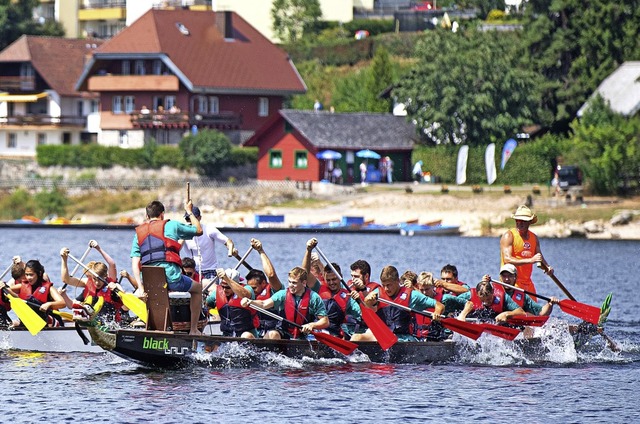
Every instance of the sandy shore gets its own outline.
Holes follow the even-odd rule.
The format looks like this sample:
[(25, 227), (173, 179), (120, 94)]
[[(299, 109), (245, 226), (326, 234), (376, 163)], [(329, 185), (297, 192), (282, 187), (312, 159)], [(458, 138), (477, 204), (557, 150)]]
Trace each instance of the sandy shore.
[[(343, 216), (363, 217), (365, 221), (377, 224), (390, 225), (411, 221), (422, 223), (441, 221), (443, 225), (458, 225), (463, 236), (499, 236), (514, 223), (510, 216), (520, 204), (524, 204), (530, 195), (533, 202), (532, 211), (552, 216), (555, 211), (569, 211), (587, 208), (609, 208), (612, 214), (618, 211), (626, 211), (633, 216), (640, 214), (640, 199), (606, 199), (585, 197), (582, 203), (568, 203), (563, 199), (559, 200), (544, 194), (531, 197), (531, 188), (521, 188), (510, 194), (504, 194), (502, 187), (484, 188), (483, 193), (473, 194), (470, 187), (454, 187), (449, 194), (442, 194), (440, 185), (417, 185), (405, 184), (346, 187), (336, 187), (331, 185), (316, 184), (312, 193), (305, 194), (301, 199), (290, 201), (285, 204), (268, 204), (257, 207), (254, 199), (252, 209), (242, 204), (231, 205), (227, 202), (227, 209), (206, 205), (206, 195), (203, 200), (204, 222), (222, 226), (253, 226), (255, 214), (285, 215), (285, 227), (340, 221)], [(624, 225), (612, 225), (607, 219), (592, 222), (568, 221), (561, 222), (551, 219), (544, 223), (531, 227), (540, 237), (578, 237), (612, 239), (640, 239), (640, 219), (635, 219)], [(172, 219), (180, 219), (179, 213)]]

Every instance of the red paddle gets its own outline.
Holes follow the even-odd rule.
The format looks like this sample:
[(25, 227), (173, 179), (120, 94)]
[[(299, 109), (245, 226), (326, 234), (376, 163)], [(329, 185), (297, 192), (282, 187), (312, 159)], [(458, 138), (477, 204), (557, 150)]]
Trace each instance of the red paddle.
[[(337, 351), (346, 355), (350, 355), (358, 346), (357, 344), (334, 336), (329, 334), (318, 331), (313, 331), (314, 337), (320, 342)], [(260, 307), (250, 302), (249, 307), (264, 314), (272, 317), (278, 320), (289, 324), (298, 328), (302, 328), (302, 326), (292, 321), (286, 319), (274, 313)]]
[(495, 324), (485, 323), (478, 323), (477, 325), (481, 326), (485, 331), (495, 336), (512, 341), (522, 332), (518, 329), (514, 328)]
[(507, 319), (507, 323), (514, 325), (523, 326), (537, 326), (539, 327), (544, 325), (548, 320), (550, 316), (541, 316), (521, 315), (516, 316), (512, 316)]
[[(374, 311), (362, 304), (362, 300), (358, 300), (360, 306), (362, 317), (368, 327), (376, 338), (377, 341), (383, 350), (387, 350), (398, 341), (397, 337)], [(335, 268), (329, 259), (323, 253), (317, 245), (315, 248), (319, 254), (330, 267), (335, 274), (339, 277), (343, 286), (348, 290), (350, 290), (340, 273)]]
[[(598, 325), (601, 311), (600, 308), (578, 302), (574, 300), (564, 299), (559, 302), (559, 306), (565, 313), (570, 314), (584, 320), (594, 324), (594, 325)], [(510, 285), (506, 283), (492, 279), (491, 281), (514, 290), (517, 290), (529, 295), (538, 297), (549, 302), (551, 299), (536, 293), (530, 292), (518, 287)]]
[[(440, 321), (444, 327), (470, 338), (476, 340), (480, 337), (484, 330), (480, 325), (461, 321), (454, 318), (442, 318)], [(379, 301), (404, 310), (432, 318), (432, 313), (425, 311), (420, 311), (382, 298), (378, 298)]]

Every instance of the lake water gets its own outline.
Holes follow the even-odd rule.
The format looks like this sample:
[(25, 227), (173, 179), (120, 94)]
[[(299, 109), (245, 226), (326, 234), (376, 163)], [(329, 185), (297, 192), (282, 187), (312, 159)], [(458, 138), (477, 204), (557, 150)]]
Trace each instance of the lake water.
[[(391, 365), (362, 362), (361, 358), (348, 361), (304, 362), (267, 354), (262, 363), (249, 368), (222, 367), (166, 371), (144, 369), (110, 354), (46, 354), (0, 350), (0, 367), (5, 397), (2, 422), (86, 422), (241, 423), (338, 422), (342, 423), (443, 421), (452, 422), (504, 422), (520, 419), (535, 423), (638, 422), (637, 404), (640, 375), (640, 322), (633, 293), (636, 288), (640, 242), (543, 239), (541, 243), (544, 254), (559, 279), (579, 301), (598, 306), (609, 292), (613, 292), (613, 308), (605, 329), (623, 351), (613, 354), (599, 337), (591, 341), (589, 347), (576, 352), (563, 324), (578, 321), (556, 307), (549, 323), (542, 330), (548, 353), (540, 357), (529, 357), (511, 343), (488, 336), (474, 343), (455, 336), (465, 348), (454, 362), (442, 365)], [(382, 267), (392, 263), (402, 272), (407, 269), (437, 273), (446, 262), (457, 265), (461, 280), (474, 285), (485, 272), (497, 277), (499, 266), (499, 242), (498, 238), (404, 237), (392, 235), (318, 234), (322, 251), (346, 271), (350, 263), (360, 258), (370, 261), (376, 281)], [(119, 269), (130, 269), (129, 253), (133, 231), (119, 230), (2, 229), (4, 252), (0, 257), (0, 268), (8, 266), (13, 255), (40, 259), (54, 282), (59, 282), (59, 249), (66, 245), (77, 258), (84, 252), (90, 239), (95, 239), (115, 258)], [(309, 234), (257, 233), (283, 281), (289, 269), (300, 263)], [(565, 298), (550, 278), (535, 269), (534, 278), (539, 294)], [(249, 245), (250, 233), (230, 233), (242, 255)], [(254, 252), (247, 261), (257, 266), (260, 260)], [(223, 266), (232, 267), (236, 263), (224, 255)], [(101, 258), (94, 250), (86, 260)]]

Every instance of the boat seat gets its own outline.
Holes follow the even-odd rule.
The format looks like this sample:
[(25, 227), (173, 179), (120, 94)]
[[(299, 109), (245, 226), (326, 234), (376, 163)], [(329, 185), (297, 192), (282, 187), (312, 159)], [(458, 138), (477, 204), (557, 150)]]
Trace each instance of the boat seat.
[(142, 276), (147, 297), (147, 304), (149, 312), (149, 316), (146, 329), (150, 330), (169, 331), (172, 327), (172, 322), (170, 312), (170, 307), (165, 270), (162, 266), (142, 266), (142, 267)]

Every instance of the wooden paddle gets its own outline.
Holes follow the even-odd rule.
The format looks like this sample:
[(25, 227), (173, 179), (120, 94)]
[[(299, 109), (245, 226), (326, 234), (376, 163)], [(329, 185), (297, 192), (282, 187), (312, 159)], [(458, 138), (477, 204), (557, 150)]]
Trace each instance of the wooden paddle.
[[(318, 341), (339, 352), (345, 355), (350, 355), (358, 346), (357, 344), (334, 336), (330, 334), (315, 330), (311, 332)], [(278, 320), (301, 329), (303, 326), (286, 319), (272, 312), (251, 303), (248, 305), (253, 309), (264, 314), (272, 317)]]
[(556, 284), (565, 294), (570, 300), (575, 301), (576, 301), (575, 297), (572, 296), (572, 295), (554, 274), (548, 274), (549, 269), (546, 265), (541, 262), (537, 262), (536, 264), (538, 268), (542, 269)]
[[(233, 268), (235, 270), (237, 270), (240, 266), (246, 259), (254, 248), (250, 247), (249, 248), (243, 256), (239, 258), (239, 260)], [(209, 293), (209, 289), (212, 285), (218, 281), (218, 277), (217, 274), (208, 285), (204, 288), (203, 293), (205, 296)]]
[[(146, 323), (148, 319), (148, 313), (147, 306), (144, 301), (143, 301), (131, 293), (124, 292), (116, 287), (112, 291), (119, 296), (125, 306), (138, 316), (142, 321)], [(95, 272), (69, 253), (68, 257), (70, 258), (92, 274), (92, 276), (100, 280), (106, 285), (109, 283), (104, 279), (96, 274)]]
[[(469, 323), (452, 318), (442, 318), (440, 321), (444, 327), (474, 340), (478, 339), (484, 331), (483, 328), (476, 324)], [(427, 311), (420, 311), (382, 298), (378, 298), (379, 301), (387, 304), (410, 312), (432, 318), (433, 314)]]
[[(600, 308), (578, 302), (574, 300), (564, 299), (559, 302), (559, 306), (565, 313), (570, 314), (593, 324), (598, 325), (600, 314)], [(551, 301), (551, 299), (536, 293), (530, 292), (518, 287), (493, 279), (490, 281), (515, 290), (517, 290), (529, 295), (536, 296), (547, 301)]]
[[(387, 350), (398, 341), (397, 337), (373, 310), (364, 305), (362, 301), (358, 298), (362, 317), (368, 327), (372, 332), (382, 349)], [(316, 244), (315, 249), (323, 259), (330, 266), (332, 270), (341, 281), (341, 283), (346, 289), (351, 291), (342, 276), (337, 271), (330, 260), (326, 256)]]
[[(34, 337), (46, 326), (46, 321), (41, 318), (24, 300), (14, 295), (10, 290), (3, 286), (2, 292), (8, 299), (12, 308), (20, 320)], [(6, 268), (0, 276), (0, 281), (10, 271), (13, 265), (13, 264)]]

